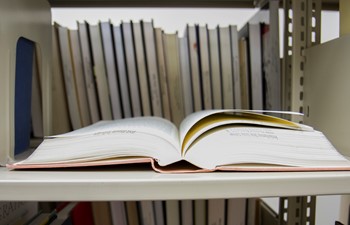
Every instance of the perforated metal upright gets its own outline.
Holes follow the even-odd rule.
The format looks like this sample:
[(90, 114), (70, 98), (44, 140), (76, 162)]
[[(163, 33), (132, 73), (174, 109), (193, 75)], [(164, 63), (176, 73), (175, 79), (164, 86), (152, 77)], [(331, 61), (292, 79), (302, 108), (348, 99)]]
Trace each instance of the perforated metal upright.
[[(284, 0), (283, 4), (284, 12), (284, 25), (285, 29), (284, 38), (283, 77), (283, 106), (284, 110), (296, 111), (306, 113), (303, 107), (303, 93), (304, 73), (305, 60), (304, 51), (307, 48), (320, 43), (321, 13), (321, 0)], [(302, 196), (296, 197), (280, 198), (280, 225), (311, 225), (315, 224), (315, 214), (316, 196)], [(291, 117), (292, 121), (303, 122), (299, 117)]]
[[(320, 43), (321, 13), (321, 1), (317, 0), (284, 0), (284, 25), (285, 29), (284, 36), (283, 73), (283, 109), (288, 110), (304, 112), (303, 105), (303, 91), (304, 69), (305, 60), (304, 49)], [(300, 118), (292, 118), (294, 121)]]

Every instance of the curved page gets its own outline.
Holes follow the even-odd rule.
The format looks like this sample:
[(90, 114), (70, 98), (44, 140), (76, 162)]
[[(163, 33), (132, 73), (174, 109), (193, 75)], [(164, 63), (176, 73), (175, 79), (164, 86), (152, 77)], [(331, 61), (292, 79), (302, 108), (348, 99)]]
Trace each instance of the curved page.
[(312, 128), (305, 125), (299, 124), (286, 120), (280, 118), (267, 115), (261, 114), (262, 112), (279, 113), (287, 113), (289, 114), (302, 115), (298, 113), (288, 112), (274, 111), (248, 110), (205, 110), (207, 111), (196, 112), (185, 118), (180, 127), (180, 137), (182, 145), (182, 154), (184, 155), (187, 151), (192, 143), (205, 132), (212, 129), (220, 126), (229, 125), (239, 124), (254, 125), (269, 126), (283, 128), (302, 130), (312, 130)]
[(116, 158), (137, 157), (147, 157), (154, 158), (162, 166), (167, 165), (180, 160), (179, 141), (178, 133), (176, 127), (168, 121), (157, 117), (142, 117), (138, 118), (110, 121), (102, 121), (93, 125), (65, 134), (53, 136), (46, 138), (42, 144), (34, 151), (32, 155), (25, 160), (17, 163), (22, 165), (27, 164), (78, 163)]
[(270, 167), (277, 166), (299, 167), (304, 169), (321, 168), (331, 168), (350, 167), (349, 161), (339, 154), (329, 141), (325, 137), (321, 132), (312, 130), (306, 131), (253, 126), (249, 127), (238, 126), (234, 127), (223, 127), (209, 131), (194, 142), (185, 156), (187, 160), (199, 167), (213, 170), (218, 167), (225, 166), (223, 169), (229, 169), (230, 166), (235, 167), (243, 167), (248, 165), (252, 166), (267, 167), (268, 164)]

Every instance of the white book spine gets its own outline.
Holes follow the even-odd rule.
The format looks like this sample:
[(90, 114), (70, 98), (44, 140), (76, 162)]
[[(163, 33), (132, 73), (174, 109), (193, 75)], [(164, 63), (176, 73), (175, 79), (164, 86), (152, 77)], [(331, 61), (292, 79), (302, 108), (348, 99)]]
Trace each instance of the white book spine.
[(194, 225), (194, 221), (193, 214), (194, 216), (193, 207), (193, 200), (181, 200), (181, 219), (182, 225)]
[(182, 91), (182, 81), (180, 71), (179, 41), (176, 33), (172, 34), (167, 34), (163, 33), (163, 37), (165, 54), (166, 69), (167, 73), (171, 109), (173, 113), (172, 116), (172, 121), (178, 126), (184, 118), (183, 92)]
[(180, 53), (181, 73), (183, 89), (183, 97), (184, 105), (185, 115), (188, 115), (193, 112), (193, 104), (192, 87), (190, 69), (189, 59), (188, 44), (187, 37), (183, 37), (179, 39), (179, 40)]
[(188, 46), (190, 55), (190, 59), (191, 71), (193, 99), (194, 107), (194, 111), (198, 111), (202, 110), (202, 94), (200, 78), (199, 69), (199, 64), (198, 45), (196, 35), (196, 31), (194, 26), (187, 25), (187, 31), (186, 29), (188, 40)]
[(210, 60), (210, 65), (212, 80), (212, 86), (213, 104), (213, 108), (217, 109), (221, 109), (222, 107), (222, 85), (220, 67), (219, 49), (218, 30), (216, 29), (209, 29), (208, 33), (209, 37)]
[(133, 41), (132, 26), (130, 22), (124, 22), (120, 25), (122, 26), (123, 39), (125, 50), (126, 61), (129, 86), (130, 95), (131, 99), (132, 111), (133, 116), (141, 116), (142, 114), (141, 102), (140, 97), (140, 92), (138, 78), (137, 70), (136, 66), (135, 57), (134, 46)]
[(165, 63), (164, 49), (163, 40), (162, 35), (163, 37), (163, 31), (159, 28), (155, 28), (156, 47), (157, 53), (158, 68), (159, 74), (159, 80), (161, 92), (161, 96), (163, 113), (163, 117), (169, 120), (171, 120), (171, 115), (170, 104), (169, 95), (168, 84), (166, 68)]
[(122, 118), (122, 114), (120, 98), (119, 83), (117, 79), (117, 74), (115, 64), (114, 50), (113, 45), (112, 34), (112, 30), (111, 23), (109, 22), (101, 22), (100, 25), (102, 39), (102, 43), (105, 62), (106, 71), (108, 79), (108, 83), (109, 87), (112, 111), (113, 119), (120, 119)]
[(195, 200), (194, 203), (194, 219), (195, 225), (200, 225), (207, 224), (207, 205), (206, 207), (207, 201), (205, 200)]
[(263, 108), (263, 97), (264, 95), (262, 87), (263, 83), (262, 76), (262, 70), (261, 47), (261, 43), (260, 24), (249, 24), (249, 40), (250, 62), (250, 69), (251, 75), (250, 82), (251, 80), (252, 102), (252, 109), (255, 110), (262, 110)]
[(167, 200), (166, 203), (166, 224), (169, 225), (180, 225), (180, 209), (179, 200)]
[(153, 203), (152, 201), (148, 201), (144, 200), (139, 202), (141, 219), (143, 225), (156, 225), (155, 214), (154, 210)]
[(97, 89), (102, 119), (105, 120), (112, 120), (112, 112), (110, 100), (108, 83), (103, 53), (101, 35), (101, 33), (99, 25), (90, 25), (90, 29), (91, 41), (92, 51), (94, 66), (93, 65), (95, 77), (97, 85)]
[(152, 22), (142, 22), (143, 34), (145, 46), (146, 59), (148, 72), (148, 76), (150, 88), (151, 101), (152, 107), (152, 111), (154, 116), (163, 117), (162, 106), (160, 86), (159, 79), (159, 75), (157, 65), (157, 60), (155, 40), (155, 33), (154, 28)]
[(151, 116), (152, 114), (150, 96), (148, 75), (146, 69), (146, 64), (144, 50), (144, 46), (143, 41), (141, 24), (137, 22), (138, 23), (132, 23), (133, 34), (135, 51), (136, 59), (136, 64), (138, 76), (140, 92), (140, 96), (142, 108), (142, 115), (145, 116)]
[(225, 225), (226, 223), (225, 213), (226, 209), (226, 203), (225, 199), (209, 199), (208, 202), (208, 225)]
[(58, 30), (60, 47), (62, 60), (62, 64), (65, 83), (67, 99), (68, 103), (70, 117), (73, 129), (78, 129), (82, 127), (82, 124), (80, 115), (80, 111), (78, 103), (75, 80), (74, 78), (74, 74), (70, 51), (70, 45), (69, 38), (68, 29), (64, 27), (59, 27)]
[(85, 79), (85, 80), (87, 91), (88, 102), (91, 119), (91, 122), (94, 123), (98, 122), (100, 119), (99, 109), (98, 102), (97, 98), (96, 85), (92, 69), (92, 66), (91, 51), (89, 43), (88, 26), (90, 26), (86, 23), (78, 23), (78, 28), (82, 58), (83, 62), (83, 68)]
[(124, 52), (125, 54), (124, 48), (121, 27), (119, 26), (114, 26), (113, 30), (114, 34), (115, 51), (116, 57), (117, 70), (118, 78), (120, 86), (121, 99), (123, 112), (123, 117), (126, 118), (132, 117), (131, 105), (130, 102), (131, 102), (129, 92), (129, 86), (127, 76), (125, 57)]
[(223, 107), (227, 109), (230, 109), (234, 107), (234, 95), (233, 88), (232, 67), (232, 62), (231, 51), (230, 38), (229, 27), (219, 27), (220, 52), (221, 69), (222, 73), (223, 103)]
[(209, 53), (208, 32), (207, 26), (198, 26), (199, 45), (200, 61), (200, 66), (202, 85), (202, 93), (203, 105), (204, 109), (212, 109), (212, 92), (211, 77), (210, 68)]
[(246, 203), (247, 199), (243, 198), (235, 198), (233, 199), (228, 199), (227, 202), (227, 225), (245, 225), (246, 223)]
[(238, 33), (236, 25), (231, 25), (230, 28), (231, 38), (232, 64), (233, 70), (232, 68), (233, 74), (233, 79), (234, 99), (234, 108), (239, 109), (243, 108), (242, 107), (241, 98), (241, 89), (240, 72), (239, 51)]
[(111, 215), (112, 219), (113, 225), (127, 225), (127, 219), (125, 203), (122, 201), (111, 201), (110, 204)]
[(70, 30), (69, 33), (71, 44), (72, 59), (75, 77), (76, 85), (78, 100), (80, 111), (82, 126), (86, 126), (91, 124), (87, 95), (86, 85), (83, 72), (82, 59), (80, 46), (79, 41), (78, 31), (76, 30)]

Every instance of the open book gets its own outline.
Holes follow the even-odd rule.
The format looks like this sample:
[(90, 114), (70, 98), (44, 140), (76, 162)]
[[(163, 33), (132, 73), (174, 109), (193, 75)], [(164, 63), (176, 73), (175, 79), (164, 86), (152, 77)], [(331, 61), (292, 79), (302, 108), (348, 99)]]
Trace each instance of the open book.
[(47, 137), (37, 149), (25, 160), (8, 164), (7, 167), (13, 169), (40, 168), (54, 168), (92, 166), (150, 162), (155, 170), (161, 172), (186, 172), (224, 170), (241, 171), (307, 171), (330, 170), (350, 170), (350, 162), (338, 152), (322, 133), (308, 126), (260, 113), (256, 111), (240, 110), (208, 110), (194, 113), (185, 118), (179, 128), (167, 120), (156, 117), (140, 117), (109, 121), (102, 121), (87, 127), (64, 134)]

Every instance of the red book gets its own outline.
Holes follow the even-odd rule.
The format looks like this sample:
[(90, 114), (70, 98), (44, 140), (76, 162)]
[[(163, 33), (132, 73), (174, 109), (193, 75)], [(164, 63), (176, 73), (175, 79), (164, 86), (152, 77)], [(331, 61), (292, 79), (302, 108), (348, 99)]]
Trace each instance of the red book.
[(72, 209), (71, 216), (73, 225), (94, 225), (94, 223), (92, 211), (91, 202), (79, 202), (73, 210)]

